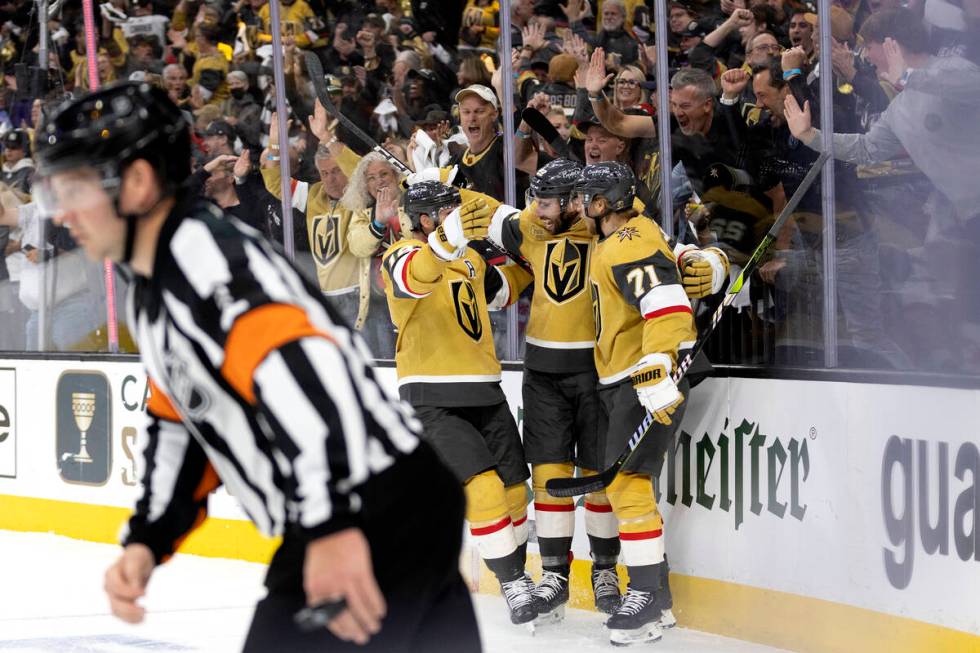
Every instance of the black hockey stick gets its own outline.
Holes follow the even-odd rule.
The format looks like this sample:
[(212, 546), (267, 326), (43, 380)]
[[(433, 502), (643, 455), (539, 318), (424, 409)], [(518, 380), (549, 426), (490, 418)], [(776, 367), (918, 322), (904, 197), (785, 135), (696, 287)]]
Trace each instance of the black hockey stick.
[[(672, 376), (674, 383), (678, 383), (685, 375), (693, 361), (717, 326), (726, 308), (731, 305), (742, 288), (745, 280), (753, 273), (776, 238), (779, 231), (816, 179), (829, 155), (822, 152), (779, 215), (735, 280), (729, 287), (723, 300), (713, 314), (711, 323), (705, 333), (699, 336), (693, 348), (678, 365)], [(636, 450), (654, 421), (653, 415), (648, 410), (642, 421), (635, 430), (623, 452), (611, 466), (597, 475), (580, 477), (551, 479), (546, 482), (547, 493), (555, 497), (567, 497), (599, 491), (609, 486)]]
[(561, 136), (557, 129), (547, 120), (546, 116), (536, 109), (532, 108), (524, 108), (521, 114), (521, 119), (525, 122), (538, 134), (543, 138), (556, 153), (559, 158), (570, 159), (568, 144)]
[(352, 121), (342, 114), (330, 99), (322, 64), (317, 55), (308, 51), (305, 55), (306, 70), (312, 81), (317, 97), (328, 113), (335, 117), (338, 121), (366, 146), (387, 159), (390, 164), (403, 174), (407, 175), (412, 173), (408, 166), (379, 144)]

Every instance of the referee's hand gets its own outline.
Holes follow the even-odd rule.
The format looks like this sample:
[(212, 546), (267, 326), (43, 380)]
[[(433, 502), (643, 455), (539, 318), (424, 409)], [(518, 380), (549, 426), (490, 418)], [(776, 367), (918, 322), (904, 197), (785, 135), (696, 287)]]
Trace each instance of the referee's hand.
[(326, 626), (337, 638), (365, 645), (371, 636), (379, 632), (382, 619), (386, 612), (386, 604), (374, 576), (369, 546), (361, 530), (354, 528), (349, 528), (312, 541), (307, 546), (304, 568), (304, 585), (308, 606), (328, 601), (345, 600), (348, 607)]
[(130, 544), (124, 548), (122, 554), (112, 566), (105, 572), (104, 589), (109, 600), (112, 613), (117, 617), (129, 623), (141, 623), (145, 614), (145, 609), (136, 602), (144, 595), (147, 584), (155, 566), (155, 560), (149, 548), (142, 544)]

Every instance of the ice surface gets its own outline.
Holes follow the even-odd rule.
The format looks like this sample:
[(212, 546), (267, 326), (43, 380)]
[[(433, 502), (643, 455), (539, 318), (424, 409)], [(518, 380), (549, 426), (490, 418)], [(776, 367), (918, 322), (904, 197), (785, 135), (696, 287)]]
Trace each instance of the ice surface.
[[(129, 626), (111, 616), (101, 588), (103, 572), (118, 554), (118, 547), (81, 541), (53, 535), (0, 531), (0, 652), (116, 653), (126, 651), (204, 651), (216, 653), (240, 651), (255, 602), (263, 595), (264, 565), (180, 554), (154, 574), (146, 599), (147, 619), (138, 626)], [(659, 643), (620, 649), (611, 648), (602, 627), (602, 614), (569, 609), (563, 624), (538, 628), (535, 636), (510, 623), (501, 597), (474, 595), (486, 653), (588, 652), (622, 650), (661, 653), (777, 653), (775, 649), (680, 628), (670, 629)]]

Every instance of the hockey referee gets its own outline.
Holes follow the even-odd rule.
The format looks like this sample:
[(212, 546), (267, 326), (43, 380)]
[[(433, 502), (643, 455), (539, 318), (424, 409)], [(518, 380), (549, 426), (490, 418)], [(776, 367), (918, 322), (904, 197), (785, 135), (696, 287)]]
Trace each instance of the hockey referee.
[[(283, 255), (253, 230), (181, 189), (190, 172), (190, 136), (181, 113), (160, 88), (123, 82), (64, 105), (37, 136), (40, 182), (35, 191), (45, 213), (65, 225), (92, 260), (110, 259), (133, 276), (127, 299), (128, 315), (151, 385), (141, 496), (123, 534), (123, 554), (106, 572), (105, 587), (114, 614), (128, 622), (140, 622), (145, 611), (138, 603), (156, 566), (168, 560), (185, 536), (205, 519), (208, 494), (223, 482), (263, 534), (283, 537), (266, 576), (267, 596), (257, 605), (244, 650), (478, 651), (480, 646), (472, 605), (458, 568), (465, 500), (457, 481), (419, 437), (421, 425), (407, 405), (388, 398), (374, 377), (365, 345)], [(302, 631), (293, 620), (307, 606), (319, 606), (327, 626)], [(419, 492), (439, 501), (438, 509), (418, 500)]]

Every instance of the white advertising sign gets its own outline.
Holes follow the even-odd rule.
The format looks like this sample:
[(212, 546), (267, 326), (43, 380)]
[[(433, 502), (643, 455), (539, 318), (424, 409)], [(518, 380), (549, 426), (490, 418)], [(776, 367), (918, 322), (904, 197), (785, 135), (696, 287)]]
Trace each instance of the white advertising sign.
[(0, 368), (0, 477), (14, 479), (17, 474), (17, 418), (16, 395), (16, 370), (7, 368)]

